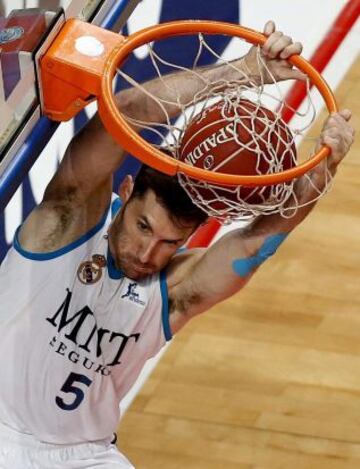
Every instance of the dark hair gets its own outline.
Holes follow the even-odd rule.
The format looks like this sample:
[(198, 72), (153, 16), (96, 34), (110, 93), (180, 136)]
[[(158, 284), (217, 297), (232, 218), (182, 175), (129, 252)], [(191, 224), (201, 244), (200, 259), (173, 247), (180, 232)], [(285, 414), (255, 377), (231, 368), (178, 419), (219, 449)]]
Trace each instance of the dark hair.
[(194, 204), (179, 183), (176, 176), (169, 176), (145, 165), (143, 165), (138, 174), (135, 180), (134, 187), (130, 200), (137, 197), (142, 198), (148, 189), (151, 189), (155, 194), (158, 201), (169, 213), (170, 218), (176, 223), (181, 225), (196, 224), (197, 226), (205, 222), (208, 217), (206, 213)]

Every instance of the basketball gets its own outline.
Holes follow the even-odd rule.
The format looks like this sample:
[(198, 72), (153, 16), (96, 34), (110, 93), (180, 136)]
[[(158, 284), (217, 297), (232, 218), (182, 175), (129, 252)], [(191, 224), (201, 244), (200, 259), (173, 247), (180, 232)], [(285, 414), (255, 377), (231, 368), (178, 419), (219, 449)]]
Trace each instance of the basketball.
[[(235, 102), (222, 100), (204, 110), (194, 117), (186, 129), (181, 140), (179, 151), (179, 159), (190, 165), (209, 170), (227, 174), (248, 175), (259, 175), (275, 173), (289, 169), (296, 164), (296, 150), (293, 137), (287, 125), (272, 111), (246, 99), (240, 99)], [(217, 211), (226, 210), (232, 202), (242, 201), (248, 204), (263, 204), (269, 202), (276, 192), (276, 186), (251, 187), (241, 186), (237, 187), (223, 186), (192, 180), (187, 188), (192, 198), (199, 201), (205, 201), (212, 208)]]

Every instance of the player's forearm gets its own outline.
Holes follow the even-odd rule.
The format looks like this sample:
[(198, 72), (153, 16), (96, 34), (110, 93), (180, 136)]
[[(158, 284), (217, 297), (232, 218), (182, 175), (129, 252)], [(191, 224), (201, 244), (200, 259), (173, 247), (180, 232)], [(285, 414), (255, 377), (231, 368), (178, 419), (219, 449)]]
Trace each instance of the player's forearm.
[(182, 71), (164, 75), (162, 79), (156, 78), (145, 83), (141, 84), (141, 88), (133, 87), (125, 90), (117, 94), (117, 101), (120, 111), (131, 118), (142, 120), (149, 122), (166, 122), (167, 117), (172, 118), (180, 114), (184, 108), (205, 98), (209, 91), (218, 92), (225, 88), (229, 81), (236, 79), (238, 83), (243, 82), (245, 85), (248, 81), (243, 72), (245, 67), (243, 59), (239, 59), (231, 63), (231, 66), (221, 65), (195, 68), (195, 71)]
[(290, 232), (310, 213), (315, 203), (304, 206), (290, 220), (278, 215), (263, 216), (258, 218), (250, 225), (244, 228), (236, 229), (224, 236), (208, 250), (192, 272), (182, 291), (180, 290), (176, 296), (182, 299), (176, 309), (186, 315), (194, 315), (206, 310), (215, 304), (231, 296), (242, 289), (259, 267), (270, 257), (275, 254)]
[(351, 116), (350, 111), (344, 110), (328, 119), (324, 125), (316, 150), (320, 149), (320, 144), (325, 144), (329, 146), (331, 154), (319, 164), (295, 182), (292, 192), (292, 196), (283, 208), (285, 215), (279, 213), (258, 218), (242, 232), (235, 233), (231, 239), (231, 258), (234, 258), (233, 269), (239, 276), (245, 279), (270, 256), (274, 254), (290, 232), (294, 230), (310, 213), (336, 173), (337, 167), (349, 150), (354, 138), (354, 132), (348, 121)]
[(242, 289), (259, 267), (270, 257), (274, 254), (290, 232), (310, 213), (315, 204), (313, 182), (319, 183), (319, 181), (314, 181), (316, 175), (314, 173), (312, 182), (307, 178), (301, 178), (296, 184), (295, 190), (299, 204), (305, 204), (290, 218), (285, 218), (279, 214), (259, 217), (250, 225), (244, 228), (236, 229), (224, 236), (209, 248), (192, 270), (187, 279), (178, 289), (173, 296), (178, 300), (174, 307), (178, 312), (187, 317), (203, 312), (215, 304), (227, 298)]
[(218, 241), (207, 253), (203, 264), (200, 270), (204, 283), (210, 282), (209, 273), (213, 272), (213, 266), (223, 266), (217, 277), (217, 284), (213, 291), (218, 291), (218, 296), (226, 297), (233, 292), (241, 288), (252, 275), (258, 267), (274, 254), (287, 237), (309, 214), (316, 204), (315, 199), (320, 185), (326, 183), (321, 175), (322, 171), (314, 170), (310, 175), (301, 178), (296, 182), (294, 190), (299, 207), (293, 215), (287, 218), (279, 214), (267, 215), (259, 217), (251, 224), (244, 228), (237, 229)]

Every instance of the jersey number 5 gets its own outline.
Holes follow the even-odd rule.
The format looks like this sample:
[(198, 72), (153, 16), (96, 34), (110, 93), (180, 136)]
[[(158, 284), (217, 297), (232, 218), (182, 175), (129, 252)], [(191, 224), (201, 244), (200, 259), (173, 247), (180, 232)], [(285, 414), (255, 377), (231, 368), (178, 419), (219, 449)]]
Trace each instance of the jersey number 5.
[(61, 409), (70, 411), (75, 409), (78, 407), (85, 397), (84, 392), (80, 387), (74, 385), (74, 383), (80, 383), (88, 387), (89, 387), (92, 382), (89, 378), (83, 375), (71, 372), (68, 377), (64, 383), (61, 389), (62, 393), (70, 393), (74, 395), (74, 400), (70, 403), (65, 403), (63, 397), (56, 396), (56, 403)]

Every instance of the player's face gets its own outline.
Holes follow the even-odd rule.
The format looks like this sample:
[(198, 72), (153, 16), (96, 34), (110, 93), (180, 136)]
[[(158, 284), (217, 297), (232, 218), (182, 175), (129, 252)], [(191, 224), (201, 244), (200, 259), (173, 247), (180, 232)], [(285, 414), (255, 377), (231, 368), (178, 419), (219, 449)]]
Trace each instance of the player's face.
[(164, 268), (176, 251), (189, 237), (195, 229), (195, 225), (179, 226), (171, 220), (167, 211), (157, 200), (153, 191), (148, 190), (142, 198), (131, 199), (123, 208), (114, 220), (109, 229), (109, 246), (117, 268), (121, 270), (129, 278), (139, 280)]

